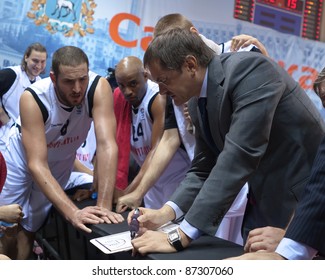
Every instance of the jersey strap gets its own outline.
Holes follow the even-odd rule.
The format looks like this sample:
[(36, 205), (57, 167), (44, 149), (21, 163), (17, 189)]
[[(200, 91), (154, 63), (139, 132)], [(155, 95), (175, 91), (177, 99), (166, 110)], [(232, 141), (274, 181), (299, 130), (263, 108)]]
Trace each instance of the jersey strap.
[(88, 101), (89, 113), (89, 117), (92, 118), (92, 114), (93, 102), (95, 90), (97, 86), (98, 82), (101, 77), (102, 76), (97, 75), (94, 80), (88, 92)]
[(25, 89), (27, 90), (32, 94), (40, 109), (42, 113), (44, 124), (48, 118), (49, 114), (48, 116), (48, 111), (45, 106), (42, 102), (38, 96), (35, 92), (35, 91), (30, 88)]

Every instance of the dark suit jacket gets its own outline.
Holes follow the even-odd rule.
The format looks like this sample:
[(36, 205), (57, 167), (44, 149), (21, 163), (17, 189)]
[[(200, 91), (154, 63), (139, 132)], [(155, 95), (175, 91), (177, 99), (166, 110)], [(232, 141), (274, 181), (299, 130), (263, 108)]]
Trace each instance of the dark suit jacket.
[(196, 129), (196, 150), (192, 166), (184, 180), (171, 198), (186, 214), (185, 219), (195, 227), (210, 235), (214, 235), (223, 217), (228, 210), (244, 183), (248, 181), (250, 188), (249, 199), (243, 223), (244, 240), (251, 229), (268, 225), (283, 228), (287, 226), (297, 202), (309, 177), (312, 164), (318, 147), (324, 135), (325, 129), (324, 123), (318, 111), (310, 99), (298, 84), (279, 66), (272, 60), (258, 53), (241, 52), (232, 54), (225, 54), (215, 57), (208, 66), (207, 106), (210, 128), (214, 145), (208, 145), (200, 124), (194, 97), (189, 101), (189, 110)]
[(319, 251), (325, 256), (325, 138), (319, 148), (311, 173), (310, 179), (305, 189), (305, 192), (301, 200), (298, 204), (294, 217), (287, 230), (285, 236), (296, 241), (304, 243)]

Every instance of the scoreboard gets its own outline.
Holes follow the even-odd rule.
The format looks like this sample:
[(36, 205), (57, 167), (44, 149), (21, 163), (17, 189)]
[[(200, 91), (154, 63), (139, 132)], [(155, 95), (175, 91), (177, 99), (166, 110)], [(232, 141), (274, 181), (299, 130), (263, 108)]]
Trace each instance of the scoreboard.
[(274, 29), (281, 32), (295, 35), (314, 40), (320, 40), (321, 28), (321, 22), (323, 6), (323, 0), (235, 0), (234, 11), (234, 18), (250, 22), (256, 24)]

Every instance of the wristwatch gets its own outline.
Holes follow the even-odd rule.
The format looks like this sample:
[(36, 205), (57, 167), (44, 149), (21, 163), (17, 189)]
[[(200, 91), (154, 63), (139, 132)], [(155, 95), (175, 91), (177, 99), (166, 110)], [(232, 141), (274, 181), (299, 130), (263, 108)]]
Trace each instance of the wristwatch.
[(181, 251), (185, 248), (182, 245), (181, 241), (181, 237), (179, 233), (178, 229), (177, 229), (170, 231), (168, 234), (168, 241), (177, 251)]

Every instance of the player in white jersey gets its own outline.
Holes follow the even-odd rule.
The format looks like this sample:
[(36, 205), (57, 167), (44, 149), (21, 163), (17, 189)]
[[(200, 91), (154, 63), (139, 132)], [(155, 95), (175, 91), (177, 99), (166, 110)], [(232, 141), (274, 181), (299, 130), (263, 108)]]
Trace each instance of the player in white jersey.
[[(127, 189), (126, 196), (133, 195), (137, 197), (136, 202), (133, 206), (139, 206), (143, 198), (145, 207), (157, 209), (161, 207), (169, 198), (178, 186), (180, 182), (185, 176), (185, 174), (189, 167), (190, 163), (185, 151), (181, 148), (176, 151), (173, 160), (165, 169), (160, 178), (152, 185), (148, 189), (144, 190), (137, 188), (138, 183), (144, 174), (143, 170), (148, 166), (162, 135), (164, 126), (165, 98), (164, 96), (159, 95), (158, 85), (150, 80), (148, 74), (144, 69), (140, 59), (131, 56), (123, 59), (119, 62), (116, 68), (115, 74), (119, 89), (123, 94), (127, 101), (131, 103), (132, 107), (131, 151), (134, 158), (141, 168), (138, 174)], [(126, 197), (123, 196), (118, 199), (122, 200)]]
[(41, 79), (40, 74), (43, 73), (46, 66), (47, 52), (45, 47), (39, 43), (33, 43), (26, 48), (24, 55), (22, 59), (21, 65), (5, 68), (0, 71), (0, 147), (0, 151), (4, 151), (10, 128), (17, 119), (19, 115), (19, 99), (24, 90), (33, 83)]
[[(8, 249), (7, 255), (14, 259), (26, 259), (30, 256), (35, 233), (43, 224), (52, 205), (76, 228), (89, 233), (91, 229), (86, 224), (111, 223), (117, 223), (123, 221), (123, 217), (111, 211), (117, 164), (117, 147), (115, 139), (116, 122), (113, 110), (113, 102), (111, 88), (106, 80), (89, 71), (89, 63), (86, 54), (77, 47), (68, 46), (58, 49), (53, 55), (50, 77), (37, 82), (25, 90), (20, 100), (20, 116), (16, 125), (11, 128), (8, 146), (4, 154), (8, 169), (7, 180), (0, 195), (0, 205), (16, 203), (20, 204), (23, 209), (24, 216), (19, 225), (17, 237), (17, 247), (11, 240), (5, 239), (0, 240), (4, 248)], [(97, 151), (96, 158), (96, 179), (98, 194), (97, 205), (79, 209), (69, 198), (63, 190), (70, 176), (77, 150), (85, 140), (92, 121), (94, 121)]]
[[(46, 66), (47, 52), (45, 47), (39, 43), (33, 43), (27, 47), (22, 58), (20, 66), (13, 66), (0, 70), (0, 152), (5, 150), (10, 128), (17, 119), (19, 115), (19, 99), (24, 90), (30, 85), (36, 81), (42, 79), (39, 75), (43, 73)], [(7, 205), (3, 207), (10, 207), (17, 206), (19, 205)], [(10, 230), (11, 226), (6, 227)], [(1, 217), (0, 222), (1, 224)]]

